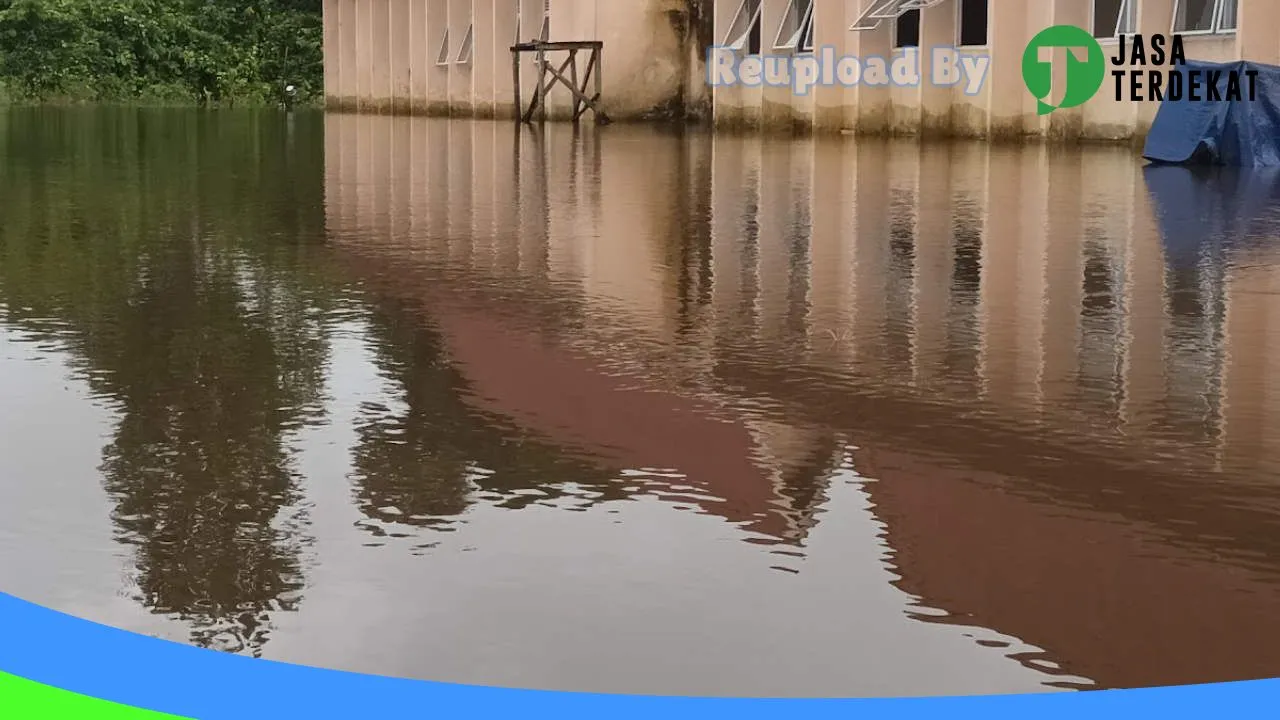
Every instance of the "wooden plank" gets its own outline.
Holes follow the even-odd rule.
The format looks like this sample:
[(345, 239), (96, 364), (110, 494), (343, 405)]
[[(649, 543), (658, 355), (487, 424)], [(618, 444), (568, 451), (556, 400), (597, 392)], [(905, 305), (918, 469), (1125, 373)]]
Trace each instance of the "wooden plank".
[(511, 51), (524, 52), (534, 52), (541, 51), (545, 52), (575, 50), (594, 50), (603, 46), (603, 41), (572, 41), (552, 42), (530, 41), (531, 42), (519, 43), (511, 46)]

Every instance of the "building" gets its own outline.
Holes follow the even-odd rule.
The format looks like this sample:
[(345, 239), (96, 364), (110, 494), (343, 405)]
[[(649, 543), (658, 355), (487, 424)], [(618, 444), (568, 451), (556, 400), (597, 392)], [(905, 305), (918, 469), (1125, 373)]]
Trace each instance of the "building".
[[(511, 44), (537, 39), (556, 41), (598, 40), (604, 42), (604, 93), (611, 116), (622, 118), (685, 112), (686, 105), (706, 104), (706, 85), (702, 77), (702, 49), (710, 40), (710, 15), (703, 19), (700, 0), (642, 0), (636, 3), (599, 0), (324, 0), (325, 95), (330, 109), (483, 117), (513, 117), (514, 83)], [(534, 58), (526, 55), (519, 77), (525, 98), (532, 97), (537, 78)], [(561, 87), (547, 98), (553, 116), (569, 107), (569, 93)]]
[(716, 124), (774, 127), (800, 126), (826, 130), (852, 129), (863, 132), (924, 133), (981, 137), (1032, 135), (1121, 139), (1145, 135), (1159, 103), (1117, 101), (1109, 84), (1085, 105), (1038, 116), (1035, 99), (1025, 88), (1021, 75), (1023, 53), (1032, 37), (1048, 26), (1066, 24), (1089, 28), (1108, 54), (1116, 48), (1118, 35), (1137, 32), (1145, 36), (1183, 34), (1188, 59), (1215, 61), (1246, 59), (1269, 64), (1280, 64), (1280, 5), (1271, 0), (999, 0), (821, 0), (728, 0), (715, 6), (716, 41), (723, 46), (736, 46), (741, 54), (811, 53), (830, 46), (840, 56), (897, 58), (916, 51), (922, 77), (932, 76), (932, 47), (952, 46), (967, 54), (990, 57), (988, 78), (977, 93), (922, 81), (914, 87), (874, 86), (820, 86), (800, 97), (786, 87), (716, 87), (714, 97)]
[[(1044, 27), (1064, 23), (1089, 28), (1110, 53), (1119, 34), (1183, 34), (1188, 58), (1215, 61), (1242, 59), (1280, 65), (1280, 5), (1272, 0), (1001, 0), (997, 8), (991, 0), (641, 0), (634, 2), (591, 0), (325, 0), (325, 90), (329, 107), (348, 110), (490, 117), (513, 117), (515, 92), (510, 46), (517, 39), (598, 40), (605, 44), (604, 103), (612, 118), (713, 116), (718, 127), (972, 136), (1037, 136), (1124, 139), (1145, 136), (1159, 103), (1116, 99), (1109, 85), (1085, 105), (1040, 116), (1021, 78), (1022, 56), (1029, 40)], [(754, 54), (802, 56), (829, 49), (838, 56), (900, 58), (916, 52), (922, 76), (932, 73), (932, 48), (951, 45), (967, 55), (991, 58), (986, 80), (977, 92), (922, 82), (913, 87), (827, 84), (800, 96), (788, 87), (709, 86), (706, 62), (710, 48), (732, 46), (739, 58)], [(518, 76), (526, 99), (536, 86), (534, 59), (524, 61)], [(549, 99), (552, 117), (565, 114), (570, 94), (558, 87)]]

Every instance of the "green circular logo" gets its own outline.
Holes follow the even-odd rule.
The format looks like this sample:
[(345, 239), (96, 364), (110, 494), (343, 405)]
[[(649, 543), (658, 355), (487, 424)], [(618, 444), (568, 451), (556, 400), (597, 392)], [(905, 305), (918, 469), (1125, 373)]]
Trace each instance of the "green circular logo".
[[(1091, 33), (1080, 27), (1069, 25), (1059, 25), (1045, 28), (1029, 42), (1023, 55), (1022, 72), (1025, 85), (1037, 100), (1039, 115), (1046, 115), (1054, 110), (1079, 106), (1093, 97), (1101, 87), (1106, 75), (1106, 60), (1101, 46)], [(1048, 102), (1054, 79), (1052, 49), (1066, 49), (1065, 87), (1060, 101), (1055, 106)]]

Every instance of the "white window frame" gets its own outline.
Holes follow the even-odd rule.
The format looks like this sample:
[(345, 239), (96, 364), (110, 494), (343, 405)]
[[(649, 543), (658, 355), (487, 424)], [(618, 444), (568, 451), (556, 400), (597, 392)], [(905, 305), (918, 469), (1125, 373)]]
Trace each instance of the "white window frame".
[(447, 26), (444, 30), (438, 50), (435, 64), (438, 66), (446, 66), (450, 64), (450, 53), (449, 49), (450, 45), (449, 29)]
[[(1105, 36), (1093, 35), (1099, 41), (1117, 40), (1122, 36), (1129, 36), (1137, 34), (1138, 18), (1138, 0), (1121, 0), (1115, 24), (1115, 30), (1111, 35)], [(1090, 16), (1089, 31), (1094, 34), (1097, 21), (1098, 0), (1090, 0)], [(1123, 29), (1126, 19), (1132, 24), (1128, 29)]]
[[(1233, 33), (1238, 31), (1239, 15), (1239, 0), (1218, 0), (1218, 10), (1215, 17), (1215, 27), (1218, 34), (1226, 34)], [(1235, 15), (1235, 24), (1229, 28), (1222, 25), (1226, 10), (1229, 3), (1234, 5)]]
[[(790, 0), (783, 14), (773, 45), (773, 50), (788, 50), (798, 54), (813, 53), (813, 28), (816, 0)], [(799, 14), (797, 21), (792, 28), (790, 20), (797, 15), (796, 5), (801, 2), (808, 2), (804, 12)]]
[[(754, 27), (761, 26), (763, 21), (762, 15), (764, 0), (742, 0), (730, 23), (727, 31), (730, 35), (726, 36), (722, 44), (736, 52), (745, 52), (748, 48), (749, 38)], [(742, 33), (735, 37), (731, 35), (744, 17), (746, 21)], [(755, 11), (747, 17), (749, 5), (755, 2)]]
[(956, 47), (963, 49), (973, 49), (990, 48), (991, 44), (991, 32), (992, 10), (993, 0), (987, 0), (987, 26), (984, 33), (985, 37), (985, 43), (978, 45), (965, 45), (962, 43), (963, 33), (963, 8), (964, 4), (963, 0), (956, 0), (955, 4), (956, 20), (955, 18)]
[(454, 62), (461, 65), (469, 65), (472, 61), (474, 46), (474, 23), (470, 23), (467, 28), (466, 32), (460, 45), (458, 54)]
[(1238, 19), (1239, 5), (1238, 0), (1211, 0), (1213, 4), (1212, 18), (1209, 29), (1193, 30), (1177, 30), (1179, 12), (1182, 8), (1185, 0), (1174, 0), (1173, 15), (1171, 26), (1172, 32), (1181, 35), (1205, 35), (1228, 34), (1237, 32), (1237, 27), (1223, 28), (1221, 24), (1224, 10), (1227, 3), (1234, 3), (1236, 12), (1236, 22), (1238, 26)]

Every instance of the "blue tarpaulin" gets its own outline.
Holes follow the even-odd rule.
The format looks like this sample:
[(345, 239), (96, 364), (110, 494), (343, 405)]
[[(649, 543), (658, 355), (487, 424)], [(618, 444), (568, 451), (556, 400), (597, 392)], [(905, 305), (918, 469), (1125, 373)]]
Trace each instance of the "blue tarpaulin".
[[(1192, 97), (1185, 82), (1179, 99), (1166, 93), (1147, 138), (1143, 157), (1157, 163), (1222, 165), (1245, 167), (1280, 166), (1280, 67), (1249, 62), (1215, 63), (1188, 61), (1173, 72), (1182, 72), (1184, 78), (1196, 77), (1202, 86), (1198, 97)], [(1239, 73), (1244, 90), (1242, 99), (1226, 99), (1227, 82), (1231, 72)], [(1210, 98), (1206, 87), (1214, 83), (1223, 99)], [(1254, 96), (1249, 95), (1249, 80), (1247, 73), (1254, 73)], [(1217, 83), (1208, 80), (1216, 71)]]
[(1166, 261), (1172, 266), (1194, 266), (1204, 259), (1263, 238), (1274, 237), (1280, 225), (1280, 166), (1263, 168), (1219, 167), (1187, 167), (1154, 164), (1144, 168), (1144, 179), (1153, 205), (1165, 251)]

